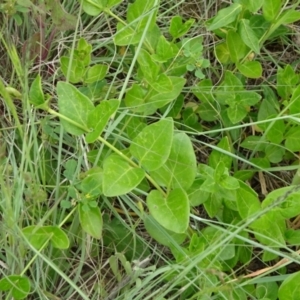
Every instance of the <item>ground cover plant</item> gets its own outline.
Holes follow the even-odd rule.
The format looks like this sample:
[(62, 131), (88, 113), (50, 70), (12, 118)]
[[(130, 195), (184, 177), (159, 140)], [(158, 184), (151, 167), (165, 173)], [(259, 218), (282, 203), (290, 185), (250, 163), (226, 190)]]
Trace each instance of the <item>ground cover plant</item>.
[(299, 155), (300, 147), (300, 94), (298, 23), (300, 19), (299, 1), (263, 0), (208, 1), (110, 0), (51, 1), (47, 0), (7, 0), (0, 4), (0, 53), (1, 57), (0, 98), (1, 127), (0, 132), (0, 220), (1, 230), (0, 273), (0, 298), (5, 299), (233, 299), (295, 300), (299, 299), (300, 191)]

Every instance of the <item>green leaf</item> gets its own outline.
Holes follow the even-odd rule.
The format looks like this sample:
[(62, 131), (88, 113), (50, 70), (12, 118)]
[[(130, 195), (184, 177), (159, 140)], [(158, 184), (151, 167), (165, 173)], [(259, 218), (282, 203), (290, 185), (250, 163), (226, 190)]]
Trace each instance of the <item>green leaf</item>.
[(239, 28), (238, 26), (239, 33), (242, 39), (247, 46), (257, 54), (261, 53), (260, 52), (260, 49), (259, 40), (252, 28), (251, 28), (249, 20), (243, 19), (241, 19), (239, 23)]
[[(268, 88), (264, 87), (264, 98), (261, 103), (259, 108), (258, 115), (258, 119), (259, 121), (263, 121), (268, 119), (273, 116), (275, 116), (278, 114), (279, 108), (278, 110), (279, 105), (278, 100), (274, 92), (271, 88), (267, 87)], [(258, 125), (260, 129), (266, 130), (266, 129), (269, 125), (269, 123), (264, 123), (266, 124), (260, 124)]]
[(171, 78), (164, 74), (160, 74), (153, 82), (149, 82), (149, 85), (156, 91), (160, 93), (167, 93), (173, 90), (173, 86)]
[(126, 26), (123, 24), (119, 22), (118, 24), (117, 22), (117, 31), (114, 37), (114, 41), (115, 45), (120, 46), (134, 45), (139, 43), (142, 37), (143, 33), (142, 31), (137, 32), (137, 28), (133, 28), (128, 25)]
[(139, 85), (135, 83), (134, 83), (130, 89), (127, 92), (124, 100), (127, 107), (134, 111), (139, 112), (143, 112), (145, 109), (146, 108), (144, 103), (146, 97), (147, 91), (144, 89)]
[(270, 127), (266, 135), (268, 140), (273, 143), (278, 144), (280, 144), (284, 138), (283, 135), (285, 131), (285, 125), (284, 120), (278, 120), (273, 123), (271, 129)]
[(149, 19), (151, 19), (148, 29), (149, 30), (155, 26), (157, 9), (155, 0), (150, 0), (146, 1), (142, 0), (136, 0), (132, 5), (131, 2), (128, 6), (127, 13), (127, 20), (133, 28), (135, 28), (140, 31), (144, 29), (145, 28), (147, 24)]
[(266, 20), (271, 22), (275, 21), (280, 11), (282, 4), (282, 0), (264, 0), (263, 3), (263, 15)]
[(98, 167), (94, 167), (84, 173), (84, 179), (82, 180), (80, 184), (80, 188), (82, 192), (89, 196), (95, 197), (100, 195), (104, 192), (102, 191), (103, 177), (103, 170)]
[(139, 54), (137, 58), (141, 71), (142, 71), (145, 78), (147, 80), (148, 80), (150, 84), (152, 81), (155, 82), (157, 77), (159, 73), (160, 68), (158, 64), (155, 63), (150, 55), (146, 50), (142, 49), (140, 49)]
[(296, 127), (292, 127), (288, 132), (286, 135), (285, 147), (289, 149), (289, 150), (293, 152), (300, 151), (300, 127), (298, 126)]
[(247, 51), (247, 47), (238, 33), (233, 30), (229, 30), (227, 33), (227, 37), (226, 39), (228, 50), (230, 54), (231, 61), (237, 63), (240, 59), (244, 58), (245, 55)]
[(294, 88), (298, 85), (300, 79), (298, 74), (296, 74), (296, 73), (291, 65), (287, 65), (283, 68), (285, 69), (280, 68), (278, 69), (277, 76), (277, 91), (279, 95), (280, 96), (284, 99), (288, 99), (293, 92)]
[(155, 112), (158, 108), (160, 108), (169, 103), (178, 97), (182, 91), (183, 87), (186, 83), (186, 79), (178, 77), (168, 77), (172, 84), (172, 89), (167, 92), (159, 92), (153, 89), (149, 94), (148, 97), (147, 102), (147, 106), (145, 109), (145, 114), (151, 114)]
[(172, 231), (176, 233), (183, 233), (187, 230), (189, 222), (189, 203), (187, 195), (181, 188), (172, 190), (166, 198), (159, 191), (155, 190), (150, 192), (147, 198), (147, 204), (150, 212), (156, 221), (168, 230)]
[(182, 18), (181, 16), (175, 16), (173, 17), (172, 17), (170, 25), (169, 32), (173, 38), (174, 39), (176, 39), (186, 34), (194, 23), (195, 21), (194, 19), (190, 19), (183, 23)]
[(245, 61), (245, 62), (241, 64), (239, 62), (237, 65), (238, 70), (245, 76), (249, 78), (255, 78), (253, 79), (260, 78), (262, 75), (262, 67), (259, 61)]
[(174, 57), (176, 54), (174, 50), (174, 45), (168, 42), (166, 39), (162, 34), (159, 38), (156, 48), (156, 54), (153, 54), (152, 57), (155, 61), (161, 62), (165, 62)]
[(287, 24), (293, 23), (300, 20), (300, 12), (292, 9), (287, 9), (289, 10), (284, 11), (280, 16), (276, 23), (277, 24), (281, 25), (282, 24), (286, 25)]
[(83, 204), (79, 204), (78, 206), (78, 210), (80, 223), (84, 231), (90, 235), (94, 238), (99, 239), (101, 239), (102, 235), (103, 222), (101, 212), (99, 207), (90, 207), (90, 205), (88, 210), (84, 209), (84, 205)]
[(37, 107), (44, 104), (45, 103), (45, 99), (44, 94), (42, 90), (41, 79), (39, 73), (32, 83), (29, 92), (29, 97), (30, 103)]
[(239, 214), (243, 220), (245, 220), (249, 217), (253, 216), (255, 213), (259, 212), (260, 208), (261, 207), (260, 202), (257, 196), (249, 191), (241, 184), (239, 189), (237, 191), (237, 195), (236, 199), (237, 207)]
[(10, 291), (10, 296), (14, 298), (15, 300), (24, 299), (27, 297), (30, 292), (30, 290), (31, 286), (30, 281), (27, 277), (18, 275), (10, 275), (6, 277), (5, 277), (0, 280), (0, 290), (3, 291)]
[(212, 31), (225, 26), (231, 23), (236, 20), (237, 17), (242, 10), (242, 5), (235, 3), (226, 8), (219, 10), (216, 17), (214, 17), (208, 27), (208, 30)]
[(299, 229), (293, 230), (295, 229), (287, 229), (285, 232), (285, 238), (288, 243), (294, 246), (299, 246), (300, 244), (300, 231)]
[(272, 163), (277, 163), (281, 162), (286, 151), (285, 150), (282, 146), (272, 144), (265, 146), (265, 154), (267, 159)]
[(159, 121), (144, 128), (136, 138), (132, 142), (130, 148), (131, 154), (136, 157), (141, 165), (149, 171), (153, 171), (161, 167), (165, 163), (169, 156), (171, 148), (173, 136), (173, 119), (169, 118), (165, 119), (162, 119)]
[(86, 14), (93, 16), (97, 16), (98, 15), (102, 12), (105, 7), (107, 0), (83, 0), (82, 4), (82, 8)]
[(126, 126), (126, 132), (129, 138), (132, 140), (147, 126), (145, 122), (145, 119), (138, 116), (128, 116), (130, 115), (126, 116), (125, 121), (127, 125)]
[(220, 117), (219, 114), (218, 110), (213, 104), (209, 103), (200, 103), (197, 109), (197, 113), (199, 114), (201, 120), (207, 121), (209, 122), (217, 120)]
[(298, 296), (300, 293), (300, 287), (299, 283), (300, 279), (300, 271), (289, 275), (282, 283), (279, 288), (278, 293), (278, 299), (281, 300), (297, 300)]
[(236, 93), (237, 97), (236, 98), (241, 104), (247, 107), (257, 104), (260, 101), (261, 97), (258, 93), (250, 91), (245, 91), (247, 92), (240, 92)]
[(242, 4), (245, 8), (249, 10), (250, 12), (255, 13), (262, 7), (263, 3), (263, 1), (251, 0), (239, 0), (238, 3)]
[(203, 184), (204, 180), (205, 179), (200, 178), (196, 178), (192, 185), (187, 191), (188, 196), (189, 200), (191, 206), (198, 206), (204, 203), (208, 198), (209, 197), (209, 193), (206, 192), (201, 189), (201, 185)]
[(88, 131), (88, 120), (90, 112), (95, 109), (93, 105), (89, 98), (88, 98), (77, 90), (74, 86), (68, 83), (64, 82), (58, 82), (57, 87), (59, 113), (69, 119), (70, 121), (61, 118), (61, 123), (67, 132), (76, 135), (80, 135)]
[(51, 241), (53, 247), (60, 249), (68, 249), (70, 243), (68, 237), (64, 231), (60, 228), (56, 226), (46, 226), (38, 227), (34, 225), (30, 226), (29, 226), (22, 229), (23, 234), (24, 234), (31, 244), (32, 246), (39, 250), (45, 243), (47, 240)]
[[(232, 148), (229, 141), (229, 140), (227, 136), (223, 138), (220, 141), (217, 146), (220, 150), (221, 151), (219, 151), (215, 149), (214, 148), (209, 157), (209, 166), (213, 168), (217, 168), (216, 167), (220, 161), (222, 161), (227, 169), (231, 170), (232, 160), (233, 160), (231, 156), (230, 155), (232, 152)], [(228, 152), (228, 154), (225, 153)]]
[(227, 109), (227, 113), (230, 120), (233, 124), (239, 123), (241, 121), (246, 117), (248, 112), (246, 108), (241, 106), (237, 103), (235, 103), (228, 108)]
[(82, 81), (84, 76), (85, 71), (85, 67), (82, 61), (77, 60), (79, 59), (74, 59), (73, 58), (72, 63), (70, 58), (65, 56), (62, 56), (60, 59), (60, 63), (61, 69), (65, 77), (68, 78), (71, 83), (77, 83)]
[(218, 44), (215, 48), (216, 56), (219, 61), (223, 64), (225, 64), (229, 63), (230, 57), (230, 52), (228, 48), (228, 46), (226, 42), (225, 42)]
[(108, 68), (108, 66), (101, 64), (97, 64), (93, 66), (89, 68), (88, 68), (86, 76), (84, 80), (85, 83), (91, 83), (102, 80), (105, 76)]
[(215, 217), (220, 211), (222, 209), (223, 205), (222, 196), (221, 198), (219, 194), (213, 193), (211, 194), (210, 194), (207, 200), (208, 201), (205, 201), (203, 205), (206, 211), (211, 218)]
[(176, 233), (172, 231), (170, 231), (166, 229), (157, 222), (153, 217), (149, 215), (145, 215), (144, 224), (147, 231), (150, 235), (155, 240), (162, 245), (170, 247), (171, 246), (175, 244), (176, 245), (180, 245), (186, 239), (187, 235), (184, 233)]
[(103, 243), (105, 250), (110, 253), (114, 253), (119, 252), (119, 254), (125, 255), (127, 260), (128, 260), (127, 264), (131, 261), (136, 259), (140, 260), (150, 256), (150, 250), (144, 242), (144, 241), (140, 239), (136, 239), (136, 232), (124, 225), (124, 221), (118, 218), (108, 217), (108, 214), (103, 216), (105, 217), (104, 221), (105, 227), (106, 229), (103, 235)]
[(165, 164), (160, 168), (154, 171), (150, 172), (151, 176), (160, 184), (169, 188), (177, 188), (188, 189), (192, 184), (195, 178), (196, 174), (196, 159), (192, 144), (190, 138), (184, 133), (178, 133), (174, 135), (170, 154), (168, 159)]
[(244, 91), (244, 88), (242, 83), (240, 79), (235, 76), (232, 72), (226, 70), (225, 72), (224, 79), (217, 89), (216, 94), (217, 99), (220, 104), (229, 104), (232, 99), (234, 103), (235, 92), (240, 91)]
[(289, 102), (289, 113), (292, 114), (296, 114), (300, 113), (300, 85), (298, 85), (294, 91), (291, 98)]
[(104, 161), (103, 168), (103, 192), (105, 196), (112, 197), (122, 195), (128, 193), (134, 189), (142, 180), (145, 176), (145, 171), (140, 168), (133, 167), (125, 160), (116, 154), (112, 154)]
[(101, 102), (93, 111), (92, 110), (88, 116), (88, 118), (87, 125), (89, 129), (94, 131), (87, 134), (86, 137), (86, 141), (89, 143), (93, 143), (101, 134), (109, 121), (109, 120), (113, 114), (115, 114), (119, 106), (120, 102), (120, 101), (116, 99), (112, 99), (110, 100), (105, 100), (101, 101)]
[(258, 241), (268, 246), (273, 247), (285, 247), (285, 242), (283, 234), (286, 228), (285, 221), (283, 217), (281, 216), (279, 211), (272, 210), (263, 215), (252, 223), (251, 223), (250, 227), (255, 230), (255, 235)]
[(259, 136), (249, 135), (251, 136), (247, 136), (241, 144), (241, 147), (247, 149), (251, 150), (262, 151), (265, 149), (266, 145), (266, 143), (268, 142), (264, 141), (263, 137)]
[(107, 0), (107, 2), (106, 7), (109, 8), (110, 8), (122, 2), (122, 0)]

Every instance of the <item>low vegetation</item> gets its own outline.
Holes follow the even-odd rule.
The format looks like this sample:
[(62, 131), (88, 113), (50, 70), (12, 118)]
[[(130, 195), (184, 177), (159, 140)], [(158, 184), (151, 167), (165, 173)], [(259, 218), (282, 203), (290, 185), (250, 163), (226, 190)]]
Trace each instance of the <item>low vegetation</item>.
[(0, 299), (217, 299), (299, 300), (300, 291), (299, 247), (300, 243), (300, 173), (299, 169), (300, 129), (299, 23), (300, 18), (299, 1), (265, 0), (204, 1), (114, 0), (3, 0), (0, 5), (0, 101), (0, 242)]

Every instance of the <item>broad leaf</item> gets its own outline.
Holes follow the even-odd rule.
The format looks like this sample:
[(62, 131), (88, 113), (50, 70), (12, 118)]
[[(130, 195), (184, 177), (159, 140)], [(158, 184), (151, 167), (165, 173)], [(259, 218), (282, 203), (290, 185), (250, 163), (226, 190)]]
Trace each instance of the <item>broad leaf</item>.
[(133, 28), (128, 25), (126, 26), (123, 24), (119, 22), (118, 24), (117, 22), (117, 31), (114, 37), (114, 41), (115, 45), (119, 46), (134, 45), (139, 43), (142, 37), (143, 33), (142, 31), (139, 31), (139, 33), (135, 27)]
[(115, 114), (119, 106), (120, 102), (120, 101), (116, 99), (113, 99), (109, 100), (104, 100), (92, 111), (91, 112), (88, 116), (88, 120), (87, 124), (88, 128), (93, 131), (86, 135), (86, 141), (89, 143), (93, 143), (101, 134), (109, 121), (110, 117), (114, 114)]
[(125, 103), (127, 107), (134, 111), (138, 112), (142, 112), (145, 110), (146, 104), (144, 104), (147, 92), (146, 90), (139, 85), (135, 83), (134, 83), (131, 88), (127, 91), (125, 98)]
[(159, 223), (168, 230), (172, 231), (176, 233), (183, 233), (187, 230), (189, 222), (189, 203), (187, 195), (182, 189), (176, 189), (171, 191), (167, 197), (164, 197), (159, 191), (155, 190), (151, 191), (147, 198), (147, 203), (149, 210), (151, 214), (154, 218)]
[(160, 168), (150, 173), (156, 181), (160, 184), (169, 188), (177, 188), (188, 189), (192, 184), (195, 178), (196, 174), (196, 159), (192, 144), (190, 138), (184, 133), (179, 133), (174, 135), (170, 154), (168, 159), (165, 164)]
[(125, 160), (116, 154), (112, 154), (104, 161), (103, 168), (103, 192), (105, 196), (112, 197), (122, 195), (130, 192), (141, 182), (145, 175), (145, 171), (140, 168), (133, 167)]
[(44, 94), (42, 90), (41, 79), (39, 73), (32, 83), (30, 88), (29, 95), (29, 99), (32, 104), (37, 107), (45, 103), (45, 99)]
[(296, 114), (300, 113), (300, 85), (298, 85), (296, 89), (295, 89), (289, 102), (290, 115), (291, 114)]
[(289, 274), (288, 276), (281, 284), (278, 291), (278, 299), (281, 300), (297, 300), (298, 296), (299, 294), (300, 296), (300, 284), (299, 286), (300, 278), (300, 271), (297, 272), (292, 274)]
[(63, 56), (60, 58), (60, 62), (61, 70), (66, 78), (72, 83), (77, 83), (83, 80), (84, 75), (85, 71), (84, 61), (85, 60), (81, 61), (78, 59), (74, 59), (71, 61), (70, 57)]
[(260, 52), (260, 49), (259, 40), (255, 33), (251, 27), (249, 23), (249, 20), (243, 19), (241, 19), (239, 23), (239, 33), (245, 44), (252, 50), (257, 54), (261, 53)]
[(287, 9), (289, 10), (284, 11), (280, 16), (276, 23), (277, 24), (281, 25), (282, 24), (288, 24), (293, 23), (300, 20), (300, 12), (292, 9)]
[(76, 135), (80, 135), (86, 132), (88, 127), (88, 118), (90, 113), (94, 108), (92, 103), (89, 98), (88, 98), (80, 92), (72, 85), (68, 83), (64, 82), (58, 82), (57, 87), (59, 113), (70, 120), (61, 119), (61, 123), (67, 132)]
[(227, 107), (227, 113), (230, 120), (233, 124), (239, 123), (241, 121), (247, 116), (248, 112), (246, 108), (242, 106), (237, 103), (233, 103), (228, 109)]
[(103, 222), (101, 212), (99, 207), (89, 207), (88, 209), (84, 209), (83, 205), (79, 203), (78, 210), (80, 223), (84, 231), (93, 237), (97, 239), (101, 239), (102, 235)]
[(159, 73), (160, 68), (158, 64), (155, 62), (147, 51), (143, 49), (140, 49), (139, 54), (137, 58), (141, 71), (142, 71), (145, 78), (147, 80), (151, 83), (155, 82), (157, 77)]
[(80, 189), (83, 193), (92, 197), (95, 197), (100, 195), (104, 192), (102, 191), (103, 179), (103, 170), (99, 167), (94, 167), (84, 173), (84, 178), (81, 182), (80, 185)]
[(237, 2), (241, 4), (247, 9), (251, 12), (255, 13), (260, 9), (263, 4), (263, 1), (251, 0), (238, 0)]
[(153, 171), (157, 169), (163, 165), (166, 161), (170, 153), (172, 143), (173, 135), (173, 120), (169, 118), (167, 119), (163, 119), (155, 123), (150, 125), (143, 129), (140, 133), (132, 142), (130, 148), (131, 154), (136, 157), (141, 165), (149, 171)]
[(175, 245), (179, 245), (186, 239), (187, 235), (184, 233), (176, 233), (172, 231), (170, 231), (166, 229), (162, 226), (150, 215), (146, 215), (144, 220), (144, 224), (147, 231), (153, 239), (154, 239), (162, 245), (169, 246), (169, 247), (175, 244)]
[(237, 191), (237, 195), (236, 202), (239, 214), (243, 220), (246, 220), (247, 218), (252, 216), (260, 210), (260, 202), (257, 196), (247, 190), (241, 185), (239, 189)]
[(209, 157), (209, 166), (213, 167), (211, 168), (216, 168), (216, 167), (221, 160), (224, 164), (226, 168), (230, 170), (231, 168), (233, 158), (229, 155), (232, 153), (232, 148), (227, 136), (223, 138), (220, 141), (217, 146), (220, 150), (213, 149), (213, 150)]
[(235, 3), (226, 8), (219, 10), (216, 17), (215, 16), (210, 24), (209, 23), (208, 30), (214, 30), (225, 26), (231, 23), (236, 20), (237, 17), (242, 10), (242, 5)]
[(84, 80), (85, 83), (91, 83), (102, 80), (105, 77), (108, 67), (109, 66), (101, 64), (97, 64), (93, 66), (89, 68), (88, 67), (87, 73)]
[(147, 25), (149, 18), (151, 19), (150, 24), (148, 28), (148, 30), (152, 28), (155, 24), (156, 18), (156, 14), (157, 10), (155, 7), (156, 1), (154, 0), (146, 0), (148, 1), (140, 0), (135, 0), (135, 2), (128, 5), (127, 14), (127, 18), (128, 24), (129, 22), (133, 29), (134, 28), (138, 29), (140, 31), (144, 29)]
[(247, 47), (238, 33), (233, 30), (229, 30), (227, 34), (227, 38), (226, 39), (227, 45), (230, 55), (231, 60), (236, 63), (245, 56), (247, 49)]
[(84, 11), (86, 13), (92, 16), (96, 16), (100, 14), (103, 10), (105, 7), (105, 3), (106, 5), (107, 0), (83, 0), (82, 3), (82, 8)]
[(271, 22), (275, 21), (280, 11), (282, 4), (282, 0), (264, 0), (263, 3), (263, 15), (266, 20)]
[(260, 78), (262, 75), (262, 67), (259, 61), (247, 61), (241, 64), (237, 64), (238, 70), (245, 76), (249, 78), (255, 78), (253, 79)]
[(157, 109), (162, 107), (169, 103), (178, 97), (182, 91), (183, 88), (186, 82), (186, 79), (178, 77), (170, 77), (169, 75), (168, 79), (171, 81), (172, 87), (168, 92), (157, 92), (159, 91), (153, 89), (149, 94), (148, 96), (147, 103), (145, 109), (145, 114), (150, 115), (148, 114), (153, 114)]
[(60, 228), (56, 226), (45, 226), (39, 227), (32, 225), (34, 226), (29, 226), (22, 229), (23, 233), (32, 245), (33, 246), (39, 250), (44, 244), (47, 240), (51, 241), (53, 247), (60, 249), (67, 249), (69, 246), (69, 241), (68, 237), (64, 231)]
[(171, 78), (164, 74), (160, 74), (154, 81), (155, 82), (149, 82), (149, 83), (154, 90), (160, 93), (167, 93), (173, 90), (173, 84)]
[(30, 281), (27, 277), (18, 275), (10, 275), (6, 277), (3, 277), (0, 281), (0, 291), (10, 291), (10, 296), (12, 296), (15, 300), (24, 299), (27, 297), (30, 292), (30, 288), (31, 286)]
[(299, 139), (300, 133), (300, 127), (298, 126), (296, 127), (292, 127), (288, 132), (286, 136), (285, 147), (289, 149), (289, 150), (293, 152), (300, 151), (300, 137)]
[(183, 23), (182, 18), (181, 16), (174, 16), (171, 20), (169, 31), (169, 32), (173, 38), (174, 39), (176, 39), (186, 34), (189, 30), (195, 21), (194, 19), (190, 19)]

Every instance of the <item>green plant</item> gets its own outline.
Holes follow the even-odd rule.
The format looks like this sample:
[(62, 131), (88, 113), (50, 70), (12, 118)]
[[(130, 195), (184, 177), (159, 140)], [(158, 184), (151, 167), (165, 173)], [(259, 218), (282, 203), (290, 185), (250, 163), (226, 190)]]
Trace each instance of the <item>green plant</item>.
[[(11, 142), (10, 134), (18, 136), (9, 149), (6, 143), (0, 150), (0, 189), (3, 200), (0, 205), (5, 235), (1, 237), (7, 254), (0, 253), (0, 258), (8, 267), (0, 281), (0, 290), (8, 298), (23, 299), (27, 297), (54, 297), (55, 285), (63, 281), (59, 294), (67, 297), (121, 299), (296, 299), (298, 273), (289, 274), (286, 266), (292, 262), (298, 263), (299, 229), (299, 173), (289, 182), (278, 181), (281, 186), (266, 195), (251, 186), (251, 181), (263, 174), (275, 177), (274, 172), (298, 168), (299, 134), (299, 75), (291, 64), (278, 65), (277, 72), (267, 80), (262, 67), (268, 44), (288, 34), (290, 24), (300, 19), (296, 6), (278, 0), (252, 1), (237, 0), (205, 23), (217, 40), (215, 48), (206, 49), (203, 34), (192, 34), (198, 21), (172, 14), (167, 23), (160, 24), (160, 1), (135, 1), (127, 5), (119, 0), (84, 0), (69, 4), (76, 11), (64, 16), (64, 8), (57, 2), (41, 1), (37, 7), (31, 0), (25, 3), (24, 22), (28, 11), (35, 12), (40, 8), (49, 15), (50, 21), (43, 15), (43, 24), (62, 32), (75, 27), (75, 14), (90, 26), (98, 16), (106, 16), (116, 32), (99, 46), (76, 29), (72, 42), (64, 40), (64, 51), (59, 53), (59, 68), (55, 74), (45, 76), (41, 69), (23, 70), (20, 57), (15, 47), (6, 42), (7, 37), (0, 33), (0, 39), (7, 51), (17, 76), (8, 84), (1, 79), (0, 92), (9, 115), (8, 121), (16, 123), (0, 131)], [(20, 2), (6, 2), (0, 10), (19, 25)], [(206, 57), (214, 54), (222, 69), (221, 74)], [(46, 46), (42, 39), (38, 39), (39, 48), (26, 50), (36, 55)], [(258, 256), (260, 270), (245, 274)], [(117, 287), (110, 290), (107, 273), (112, 274)], [(46, 56), (40, 55), (40, 62), (53, 55), (48, 44)], [(98, 276), (89, 291), (90, 278)], [(158, 243), (168, 249), (167, 255), (159, 248)], [(279, 272), (279, 277), (267, 276), (271, 272)], [(14, 5), (14, 10), (8, 12), (6, 6)], [(102, 270), (89, 268), (95, 263)], [(268, 268), (263, 267), (265, 262), (274, 264)], [(100, 48), (101, 57), (94, 57)], [(27, 60), (25, 66), (33, 66)], [(106, 266), (104, 276), (102, 266)]]

